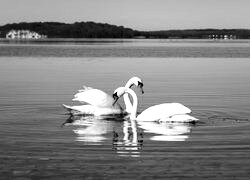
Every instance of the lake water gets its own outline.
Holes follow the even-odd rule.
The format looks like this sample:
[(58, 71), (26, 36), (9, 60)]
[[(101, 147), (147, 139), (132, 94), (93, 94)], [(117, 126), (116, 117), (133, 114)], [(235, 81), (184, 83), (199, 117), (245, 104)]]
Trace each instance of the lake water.
[[(1, 41), (0, 46), (0, 146), (0, 179), (160, 179), (249, 179), (250, 173), (250, 40), (237, 41), (159, 40), (83, 40), (69, 40), (33, 42), (23, 42)], [(201, 120), (196, 124), (185, 124), (125, 121), (120, 118), (111, 118), (101, 119), (89, 116), (70, 117), (61, 104), (73, 104), (71, 100), (74, 94), (85, 85), (103, 90), (111, 95), (118, 86), (124, 86), (127, 80), (133, 76), (137, 76), (143, 78), (145, 91), (143, 95), (135, 88), (139, 101), (139, 113), (151, 105), (167, 102), (179, 102), (192, 109), (192, 114)]]

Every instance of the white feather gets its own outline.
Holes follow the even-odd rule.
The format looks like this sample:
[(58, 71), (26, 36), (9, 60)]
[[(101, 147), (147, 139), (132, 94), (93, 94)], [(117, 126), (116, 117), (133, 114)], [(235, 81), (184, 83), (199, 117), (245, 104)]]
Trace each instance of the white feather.
[(138, 120), (147, 121), (156, 121), (162, 119), (162, 117), (170, 117), (177, 114), (186, 114), (191, 112), (191, 110), (183, 105), (179, 103), (165, 103), (163, 104), (155, 105), (150, 107), (145, 110), (139, 115), (138, 115), (136, 119)]
[[(89, 104), (93, 106), (104, 107), (112, 107), (113, 101), (114, 101), (112, 97), (106, 93), (98, 89), (85, 89), (85, 90), (79, 93), (75, 94), (73, 101), (80, 101), (80, 102)], [(116, 106), (120, 108), (120, 105), (119, 104)]]

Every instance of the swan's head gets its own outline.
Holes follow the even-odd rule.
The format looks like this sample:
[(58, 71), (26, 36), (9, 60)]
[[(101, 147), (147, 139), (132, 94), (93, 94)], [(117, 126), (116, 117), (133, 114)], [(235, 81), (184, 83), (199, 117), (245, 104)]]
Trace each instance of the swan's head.
[(140, 88), (142, 95), (144, 93), (143, 88), (143, 82), (141, 78), (137, 77), (133, 77), (128, 81), (127, 86), (127, 87), (132, 88), (133, 84), (134, 85)]
[(113, 98), (114, 100), (113, 105), (117, 102), (119, 98), (125, 94), (127, 89), (126, 87), (120, 87), (116, 89), (113, 94)]

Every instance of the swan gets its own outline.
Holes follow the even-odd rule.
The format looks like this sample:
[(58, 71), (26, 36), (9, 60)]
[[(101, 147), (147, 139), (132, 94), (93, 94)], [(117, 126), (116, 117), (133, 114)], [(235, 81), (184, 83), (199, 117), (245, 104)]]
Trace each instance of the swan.
[[(79, 92), (74, 95), (73, 101), (78, 101), (81, 103), (85, 103), (85, 105), (70, 106), (63, 104), (63, 105), (67, 110), (76, 115), (85, 114), (90, 114), (98, 116), (102, 115), (117, 114), (122, 114), (131, 113), (132, 109), (132, 105), (128, 96), (124, 96), (124, 101), (126, 109), (124, 111), (119, 104), (117, 104), (113, 105), (113, 97), (108, 94), (102, 91), (103, 90), (96, 89), (89, 87), (84, 87), (84, 89), (79, 90)], [(125, 86), (126, 88), (130, 88), (134, 85), (140, 88), (142, 93), (144, 93), (143, 88), (143, 83), (141, 79), (137, 77), (133, 77), (128, 80), (128, 81)]]
[(125, 87), (119, 87), (114, 91), (113, 96), (114, 100), (113, 104), (116, 104), (117, 100), (126, 93), (131, 95), (133, 99), (133, 106), (132, 111), (130, 115), (130, 119), (132, 120), (143, 121), (150, 121), (171, 122), (193, 122), (198, 121), (198, 119), (189, 115), (190, 112), (191, 114), (191, 110), (185, 106), (179, 103), (165, 103), (157, 105), (152, 106), (143, 111), (143, 112), (136, 117), (138, 102), (137, 96), (133, 90)]

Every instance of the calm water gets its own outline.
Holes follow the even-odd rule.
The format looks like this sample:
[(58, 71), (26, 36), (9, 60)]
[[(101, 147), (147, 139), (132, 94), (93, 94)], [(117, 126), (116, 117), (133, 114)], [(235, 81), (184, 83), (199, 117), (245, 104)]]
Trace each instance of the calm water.
[[(250, 41), (220, 41), (142, 40), (77, 40), (58, 42), (0, 42), (0, 49), (0, 145), (0, 169), (1, 179), (81, 179), (85, 178), (108, 179), (155, 179), (159, 178), (180, 179), (249, 179), (250, 173)], [(200, 122), (194, 125), (190, 124), (184, 124), (124, 121), (119, 117), (102, 119), (91, 117), (70, 117), (60, 104), (72, 104), (71, 99), (78, 89), (85, 85), (101, 89), (110, 94), (118, 87), (124, 85), (128, 79), (135, 75), (141, 77), (144, 81), (145, 94), (141, 95), (138, 90), (134, 89), (138, 95), (140, 112), (149, 106), (165, 102), (180, 102), (191, 108), (195, 117), (199, 118)]]

